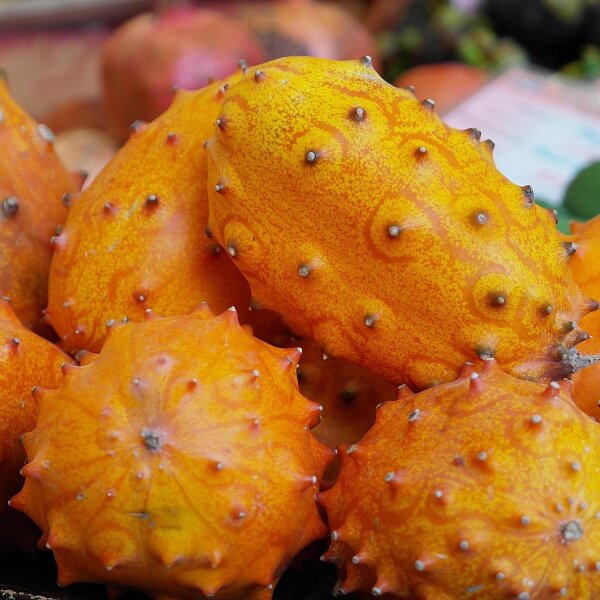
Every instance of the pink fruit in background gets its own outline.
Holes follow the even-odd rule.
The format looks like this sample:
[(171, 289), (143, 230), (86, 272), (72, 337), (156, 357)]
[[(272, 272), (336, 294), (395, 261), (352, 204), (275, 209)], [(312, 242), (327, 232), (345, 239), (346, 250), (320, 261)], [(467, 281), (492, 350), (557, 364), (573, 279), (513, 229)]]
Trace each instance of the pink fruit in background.
[(197, 89), (205, 86), (210, 78), (220, 79), (229, 75), (235, 70), (241, 58), (252, 64), (261, 63), (265, 58), (258, 44), (243, 25), (226, 15), (213, 10), (180, 6), (171, 8), (158, 15), (144, 13), (126, 22), (106, 41), (103, 53), (103, 76), (107, 116), (115, 135), (122, 139), (127, 137), (129, 125), (137, 119), (149, 121), (161, 114), (171, 103), (173, 85), (188, 89)]

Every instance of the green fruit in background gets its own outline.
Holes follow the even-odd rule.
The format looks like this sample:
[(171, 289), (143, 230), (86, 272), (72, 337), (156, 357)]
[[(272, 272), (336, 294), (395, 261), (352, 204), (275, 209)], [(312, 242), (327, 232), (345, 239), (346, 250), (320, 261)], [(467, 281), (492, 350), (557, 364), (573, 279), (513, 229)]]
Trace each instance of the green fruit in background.
[(566, 190), (563, 204), (565, 209), (582, 220), (590, 219), (600, 213), (600, 161), (590, 164), (582, 169), (571, 182)]
[(557, 227), (560, 232), (567, 234), (571, 233), (570, 226), (570, 221), (584, 221), (585, 219), (573, 214), (563, 205), (555, 207), (546, 201), (542, 200), (536, 199), (536, 203), (547, 208), (555, 210), (557, 218)]

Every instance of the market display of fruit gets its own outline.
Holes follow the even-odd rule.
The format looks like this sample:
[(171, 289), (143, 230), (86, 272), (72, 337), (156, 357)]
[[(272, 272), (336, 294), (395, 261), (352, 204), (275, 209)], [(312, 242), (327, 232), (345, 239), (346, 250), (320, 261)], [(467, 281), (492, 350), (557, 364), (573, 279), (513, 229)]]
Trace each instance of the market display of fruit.
[[(523, 23), (512, 23), (515, 3), (427, 1), (209, 0), (202, 2), (163, 2), (114, 27), (98, 55), (99, 97), (73, 99), (47, 113), (58, 134), (29, 115), (0, 80), (0, 396), (0, 599), (86, 599), (131, 593), (161, 600), (331, 600), (345, 594), (401, 600), (597, 600), (600, 596), (600, 180), (596, 161), (575, 174), (561, 205), (536, 199), (531, 185), (511, 181), (494, 162), (494, 144), (474, 124), (466, 130), (449, 126), (443, 116), (490, 82), (502, 67), (532, 59), (581, 78), (594, 78), (594, 44), (595, 0), (565, 8), (547, 0), (521, 2)], [(57, 581), (41, 591), (4, 576), (21, 560), (33, 584), (49, 570)], [(527, 38), (546, 24), (537, 40)]]

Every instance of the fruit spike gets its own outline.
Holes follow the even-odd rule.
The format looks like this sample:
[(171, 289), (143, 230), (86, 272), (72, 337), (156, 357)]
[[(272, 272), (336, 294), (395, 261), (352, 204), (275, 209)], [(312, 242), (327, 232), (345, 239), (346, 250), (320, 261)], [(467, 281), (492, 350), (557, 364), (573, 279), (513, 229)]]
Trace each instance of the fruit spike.
[(0, 157), (0, 294), (10, 297), (17, 316), (29, 329), (41, 325), (42, 310), (47, 303), (47, 283), (52, 251), (48, 241), (65, 219), (66, 210), (61, 201), (63, 194), (76, 191), (76, 183), (61, 163), (53, 148), (51, 131), (44, 125), (36, 123), (11, 97), (5, 80), (0, 80), (0, 143), (2, 150)]
[[(60, 347), (74, 353), (82, 349), (99, 352), (106, 336), (106, 324), (118, 321), (125, 315), (132, 321), (142, 321), (151, 311), (158, 315), (187, 314), (204, 298), (219, 312), (234, 303), (239, 307), (241, 322), (251, 322), (260, 337), (270, 330), (286, 330), (280, 320), (267, 311), (249, 315), (250, 289), (226, 252), (215, 253), (215, 241), (198, 233), (205, 229), (208, 218), (206, 191), (206, 154), (201, 146), (212, 130), (223, 96), (222, 90), (229, 82), (219, 82), (197, 92), (180, 92), (170, 108), (154, 122), (136, 128), (131, 138), (71, 207), (62, 233), (54, 238), (55, 253), (50, 274), (49, 301), (46, 317), (61, 338)], [(177, 135), (177, 144), (170, 141), (173, 134)]]
[(317, 442), (308, 429), (315, 423), (315, 406), (298, 393), (295, 369), (280, 370), (280, 360), (292, 365), (299, 357), (299, 351), (275, 348), (251, 336), (238, 323), (235, 308), (213, 318), (204, 304), (187, 317), (157, 317), (135, 324), (114, 325), (101, 352), (84, 366), (70, 368), (60, 390), (46, 391), (40, 400), (40, 414), (36, 428), (23, 439), (29, 462), (23, 470), (26, 481), (23, 490), (12, 501), (12, 506), (27, 513), (44, 532), (40, 543), (53, 551), (59, 568), (59, 582), (94, 581), (190, 600), (214, 594), (223, 600), (251, 597), (270, 598), (273, 586), (284, 568), (303, 547), (327, 534), (315, 500), (325, 466), (334, 452)]
[[(250, 72), (230, 86), (218, 117), (227, 127), (216, 127), (208, 144), (209, 229), (223, 247), (235, 240), (236, 263), (265, 307), (279, 311), (295, 334), (317, 340), (333, 354), (369, 368), (390, 381), (424, 388), (456, 378), (463, 362), (493, 356), (508, 372), (525, 379), (544, 381), (565, 376), (594, 361), (571, 351), (578, 336), (566, 337), (564, 321), (576, 322), (595, 305), (586, 300), (572, 278), (568, 265), (578, 258), (573, 246), (561, 246), (555, 226), (544, 209), (534, 204), (532, 188), (512, 184), (493, 166), (491, 142), (480, 142), (478, 132), (453, 130), (441, 121), (430, 102), (420, 103), (411, 92), (387, 85), (364, 60), (342, 62), (306, 57), (291, 57), (259, 65), (264, 77), (258, 84)], [(227, 181), (226, 199), (213, 188), (221, 181)], [(358, 105), (366, 119), (352, 118)]]
[(69, 364), (70, 359), (49, 342), (32, 333), (20, 323), (7, 300), (0, 297), (0, 552), (18, 549), (20, 539), (25, 545), (29, 536), (27, 527), (21, 532), (14, 533), (5, 530), (15, 518), (14, 511), (5, 510), (6, 504), (10, 497), (20, 489), (22, 482), (19, 472), (25, 460), (25, 454), (20, 441), (21, 435), (35, 427), (39, 402), (42, 394), (37, 386), (51, 388), (58, 387), (62, 381), (61, 366)]
[[(386, 403), (378, 412), (376, 423), (360, 442), (360, 460), (342, 452), (340, 476), (332, 488), (318, 497), (326, 509), (331, 530), (331, 545), (323, 558), (337, 564), (344, 591), (358, 590), (376, 595), (388, 593), (390, 598), (485, 600), (528, 598), (535, 600), (564, 596), (584, 600), (600, 597), (600, 475), (597, 465), (600, 455), (600, 426), (577, 408), (568, 395), (568, 384), (553, 382), (547, 386), (517, 379), (501, 371), (493, 360), (466, 369), (457, 381), (432, 388), (399, 402)], [(410, 417), (418, 411), (421, 417), (416, 428)], [(481, 382), (475, 391), (470, 387), (473, 381)]]

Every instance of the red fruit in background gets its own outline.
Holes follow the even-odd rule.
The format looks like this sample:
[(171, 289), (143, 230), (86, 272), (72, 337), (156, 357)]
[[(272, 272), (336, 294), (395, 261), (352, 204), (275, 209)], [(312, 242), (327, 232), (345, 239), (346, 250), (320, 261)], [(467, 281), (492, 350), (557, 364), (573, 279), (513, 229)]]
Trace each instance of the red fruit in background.
[(210, 78), (221, 79), (234, 72), (241, 58), (252, 64), (263, 62), (265, 58), (258, 44), (243, 25), (228, 16), (213, 10), (179, 6), (166, 10), (158, 15), (147, 13), (136, 16), (117, 29), (105, 44), (103, 54), (103, 76), (107, 116), (114, 133), (120, 139), (126, 139), (130, 124), (136, 120), (152, 120), (168, 108), (173, 97), (172, 90), (173, 86), (191, 90), (204, 87)]
[(320, 408), (300, 395), (294, 370), (301, 353), (272, 347), (247, 334), (238, 324), (235, 311), (229, 310), (216, 318), (203, 308), (186, 317), (155, 318), (141, 323), (114, 327), (100, 355), (83, 366), (68, 369), (61, 389), (43, 393), (37, 428), (23, 439), (30, 462), (23, 470), (27, 483), (11, 505), (27, 512), (44, 530), (43, 544), (53, 549), (59, 568), (59, 582), (98, 581), (117, 586), (138, 588), (153, 595), (198, 600), (215, 593), (217, 600), (249, 600), (258, 590), (266, 600), (284, 568), (303, 547), (327, 534), (315, 500), (324, 467), (333, 453), (317, 442), (308, 429), (317, 422)]
[(12, 549), (22, 536), (22, 529), (14, 527), (12, 511), (6, 510), (8, 499), (17, 492), (24, 480), (18, 473), (25, 462), (25, 453), (20, 442), (20, 436), (34, 428), (38, 411), (38, 403), (31, 393), (34, 386), (41, 386), (51, 388), (59, 386), (62, 380), (61, 365), (71, 360), (53, 345), (30, 331), (20, 323), (7, 300), (0, 298), (0, 550)]
[(414, 86), (415, 94), (419, 100), (432, 99), (436, 102), (436, 108), (439, 113), (446, 113), (455, 106), (468, 98), (484, 85), (489, 79), (488, 74), (481, 69), (459, 63), (453, 63), (449, 62), (420, 65), (410, 69), (401, 74), (394, 82), (395, 87), (403, 87)]
[(270, 2), (259, 2), (247, 5), (243, 4), (236, 13), (260, 42), (268, 59), (302, 55), (338, 59), (351, 59), (366, 55), (370, 55), (376, 68), (379, 64), (377, 44), (365, 26), (346, 10), (331, 3), (308, 1)]
[(53, 148), (54, 134), (47, 126), (39, 124), (24, 111), (11, 97), (6, 83), (3, 79), (0, 83), (0, 207), (0, 295), (11, 297), (13, 309), (23, 324), (30, 328), (38, 325), (47, 301), (47, 289), (52, 249), (50, 240), (66, 217), (66, 210), (62, 202), (63, 195), (76, 189), (74, 178), (65, 169)]

